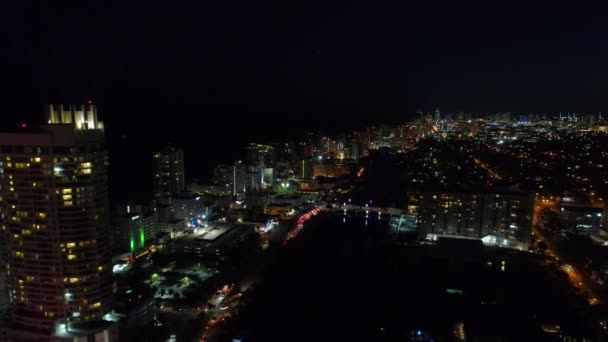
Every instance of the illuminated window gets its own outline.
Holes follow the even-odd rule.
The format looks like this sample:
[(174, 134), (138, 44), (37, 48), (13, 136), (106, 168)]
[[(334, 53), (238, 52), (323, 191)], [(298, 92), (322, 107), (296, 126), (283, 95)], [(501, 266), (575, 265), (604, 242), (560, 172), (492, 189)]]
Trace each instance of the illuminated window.
[(68, 242), (66, 246), (69, 248), (72, 248), (76, 247), (76, 243), (72, 242)]
[(86, 163), (81, 163), (79, 167), (81, 175), (82, 174), (90, 174), (91, 172), (92, 163), (90, 162), (84, 162)]
[(62, 193), (65, 194), (70, 194), (72, 193), (72, 189), (70, 188), (64, 188), (63, 190), (62, 188)]
[(73, 278), (69, 278), (69, 282), (71, 283), (75, 283), (79, 281), (80, 279), (76, 277), (71, 277)]
[(98, 271), (101, 271), (99, 272), (103, 271), (103, 266), (99, 266), (98, 269)]
[(72, 206), (73, 204), (73, 202), (71, 201), (65, 201), (64, 204), (64, 206)]
[(73, 260), (77, 258), (77, 256), (73, 254), (70, 254), (67, 256), (68, 260)]
[(46, 218), (46, 213), (40, 212), (39, 214), (38, 212), (38, 217), (40, 218), (44, 218), (42, 219)]
[(15, 251), (14, 253), (16, 257), (22, 257), (25, 255), (20, 251)]
[(97, 302), (95, 303), (90, 305), (90, 308), (97, 308), (101, 306), (101, 302)]
[(72, 199), (72, 195), (64, 195), (62, 196), (64, 201), (66, 200), (70, 200)]
[(41, 160), (41, 158), (40, 157), (37, 157), (33, 158), (33, 161), (36, 162), (40, 162)]

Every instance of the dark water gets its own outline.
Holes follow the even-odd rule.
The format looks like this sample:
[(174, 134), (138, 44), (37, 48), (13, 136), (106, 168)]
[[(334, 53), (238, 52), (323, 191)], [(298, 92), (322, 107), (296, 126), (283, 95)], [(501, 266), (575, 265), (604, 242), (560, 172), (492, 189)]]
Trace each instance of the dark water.
[[(413, 331), (427, 333), (437, 340), (452, 340), (455, 323), (464, 322), (468, 336), (485, 340), (503, 340), (522, 341), (539, 337), (539, 320), (551, 320), (570, 325), (573, 330), (584, 329), (586, 323), (573, 313), (571, 305), (578, 300), (569, 296), (568, 283), (559, 281), (525, 254), (518, 256), (507, 250), (486, 250), (478, 256), (468, 257), (443, 252), (436, 247), (394, 244), (387, 221), (361, 217), (344, 217), (340, 214), (320, 214), (309, 221), (298, 237), (290, 242), (284, 251), (280, 252), (261, 275), (262, 280), (252, 295), (252, 304), (245, 307), (234, 329), (249, 336), (251, 341), (408, 341)], [(501, 260), (508, 260), (508, 272), (500, 271)], [(446, 289), (459, 289), (463, 294), (447, 294)]]

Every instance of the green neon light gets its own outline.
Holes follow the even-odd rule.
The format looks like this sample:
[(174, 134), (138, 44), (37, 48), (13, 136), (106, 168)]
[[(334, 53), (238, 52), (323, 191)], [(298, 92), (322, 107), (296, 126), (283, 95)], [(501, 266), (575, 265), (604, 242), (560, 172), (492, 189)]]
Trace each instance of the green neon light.
[(458, 289), (454, 289), (448, 288), (446, 289), (446, 293), (451, 294), (455, 294), (462, 295), (463, 293), (463, 291)]
[(134, 240), (132, 236), (130, 239), (130, 249), (132, 253), (134, 250)]
[(144, 230), (142, 229), (140, 229), (140, 244), (142, 248), (144, 246), (145, 238)]

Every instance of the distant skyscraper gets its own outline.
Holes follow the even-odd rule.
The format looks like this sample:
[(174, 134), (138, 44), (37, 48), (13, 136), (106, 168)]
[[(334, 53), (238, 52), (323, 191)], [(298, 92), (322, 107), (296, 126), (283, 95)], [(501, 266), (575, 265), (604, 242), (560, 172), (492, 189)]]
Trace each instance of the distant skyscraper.
[(170, 197), (185, 191), (184, 160), (184, 153), (182, 149), (178, 149), (174, 147), (167, 147), (161, 151), (154, 153), (154, 195), (157, 197)]
[(233, 196), (237, 196), (246, 192), (246, 176), (247, 174), (245, 164), (240, 160), (234, 162), (232, 170), (232, 181), (231, 183)]
[(437, 121), (441, 120), (441, 113), (439, 108), (436, 108), (434, 114), (434, 120)]
[(231, 184), (232, 180), (233, 168), (231, 165), (223, 164), (218, 164), (212, 171), (212, 183), (218, 185), (223, 185), (223, 186)]
[(2, 262), (1, 268), (7, 277), (11, 311), (11, 319), (0, 332), (0, 341), (58, 341), (89, 340), (112, 341), (116, 336), (116, 325), (111, 322), (109, 313), (112, 305), (112, 273), (107, 191), (107, 155), (104, 144), (103, 125), (97, 119), (95, 105), (75, 106), (59, 106), (49, 105), (47, 123), (39, 129), (0, 134), (0, 210)]
[(297, 175), (299, 178), (306, 179), (311, 179), (313, 176), (313, 163), (312, 159), (308, 158), (300, 159), (297, 171)]
[(246, 162), (249, 165), (256, 166), (260, 166), (273, 167), (276, 161), (275, 151), (273, 146), (253, 143), (250, 143), (246, 148), (247, 157)]

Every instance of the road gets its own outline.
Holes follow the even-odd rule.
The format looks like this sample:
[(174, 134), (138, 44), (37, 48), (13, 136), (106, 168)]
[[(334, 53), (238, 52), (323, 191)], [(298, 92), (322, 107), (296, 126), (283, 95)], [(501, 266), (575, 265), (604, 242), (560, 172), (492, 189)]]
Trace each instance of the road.
[(211, 317), (205, 324), (203, 331), (196, 340), (206, 342), (214, 340), (221, 328), (221, 326), (226, 319), (231, 316), (234, 311), (239, 305), (240, 299), (242, 295), (242, 291), (235, 292), (233, 291), (237, 286), (227, 287), (227, 286), (218, 291), (222, 293), (209, 302), (215, 306), (205, 312)]
[(591, 280), (586, 277), (584, 273), (577, 269), (575, 265), (569, 263), (562, 256), (558, 254), (553, 243), (549, 240), (537, 229), (533, 229), (533, 234), (535, 234), (538, 240), (545, 242), (548, 248), (545, 252), (545, 254), (554, 259), (560, 269), (567, 273), (571, 284), (575, 287), (579, 288), (586, 296), (590, 305), (595, 305), (600, 303), (600, 298), (597, 291), (592, 284)]
[[(232, 316), (239, 306), (242, 293), (255, 281), (251, 279), (243, 279), (237, 284), (217, 290), (221, 294), (210, 301), (214, 306), (206, 312), (210, 318), (204, 325), (203, 329), (195, 340), (201, 342), (210, 342), (216, 340), (226, 319)], [(303, 228), (305, 222), (320, 211), (320, 207), (316, 207), (299, 215), (295, 222), (279, 223), (279, 225), (270, 230), (261, 240), (271, 244), (284, 245), (297, 236)], [(291, 231), (287, 225), (294, 225)]]

